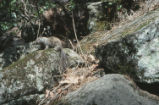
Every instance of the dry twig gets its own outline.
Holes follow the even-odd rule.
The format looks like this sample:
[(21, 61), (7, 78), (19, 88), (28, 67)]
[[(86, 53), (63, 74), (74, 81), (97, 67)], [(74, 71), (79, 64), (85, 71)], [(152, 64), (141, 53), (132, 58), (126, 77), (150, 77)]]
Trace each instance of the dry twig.
[(80, 43), (77, 37), (76, 29), (75, 24), (73, 10), (72, 13), (72, 21), (74, 34), (78, 45), (79, 45), (80, 50), (82, 55), (83, 55), (83, 52), (81, 48)]

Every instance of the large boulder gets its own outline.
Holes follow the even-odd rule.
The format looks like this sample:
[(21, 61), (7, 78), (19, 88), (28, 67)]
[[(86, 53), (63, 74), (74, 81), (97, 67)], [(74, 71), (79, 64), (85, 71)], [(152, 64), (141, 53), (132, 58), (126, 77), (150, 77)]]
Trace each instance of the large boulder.
[[(59, 68), (61, 60), (60, 59), (60, 54), (53, 49), (49, 49), (45, 50), (35, 51), (18, 60), (18, 61), (5, 68), (0, 71), (0, 104), (15, 105), (35, 105), (37, 100), (44, 96), (44, 90), (52, 87), (57, 83), (60, 78), (56, 78), (55, 75), (59, 75), (60, 71)], [(64, 49), (64, 51), (68, 57), (68, 59), (70, 62), (70, 64), (75, 66), (80, 63), (84, 63), (82, 59), (74, 52), (68, 49)]]
[(159, 82), (158, 76), (159, 78), (158, 71), (159, 65), (157, 61), (159, 61), (159, 52), (158, 54), (159, 48), (159, 19), (157, 19), (155, 20), (136, 32), (133, 33), (122, 38), (118, 40), (115, 40), (105, 45), (99, 47), (96, 52), (97, 56), (100, 60), (100, 65), (104, 67), (106, 72), (110, 72), (127, 73), (136, 80), (138, 80), (142, 82), (152, 83), (155, 82)]
[(75, 91), (70, 93), (64, 98), (63, 103), (62, 105), (159, 105), (159, 98), (141, 90), (135, 86), (135, 84), (130, 80), (124, 76), (123, 75), (115, 74), (109, 74), (111, 75), (106, 75), (103, 77), (95, 81), (91, 82), (87, 84)]
[[(40, 45), (36, 45), (31, 42), (29, 43), (27, 43), (21, 38), (11, 34), (7, 35), (4, 35), (0, 37), (0, 44), (1, 42), (0, 47), (0, 70), (1, 70), (6, 67), (10, 65), (14, 62), (15, 62), (19, 59), (24, 58), (26, 55), (31, 53), (40, 49)], [(64, 49), (69, 57), (75, 59), (75, 57), (77, 61), (76, 63), (81, 63), (81, 59), (78, 54), (73, 51), (69, 49)], [(72, 66), (76, 65), (75, 64), (75, 62), (72, 62), (72, 60), (70, 59), (71, 61), (70, 61)]]
[[(159, 94), (159, 93), (156, 89), (159, 85), (157, 85), (159, 82), (159, 70), (158, 72), (159, 65), (158, 61), (159, 61), (159, 32), (159, 25), (158, 10), (149, 13), (120, 28), (113, 31), (115, 32), (110, 33), (111, 37), (108, 39), (109, 35), (105, 37), (105, 43), (97, 48), (96, 51), (96, 55), (98, 59), (99, 57), (100, 62), (100, 66), (104, 67), (106, 73), (122, 73), (130, 75), (137, 83), (141, 83), (145, 85), (143, 87), (150, 86), (149, 89), (154, 88), (153, 90), (155, 94)], [(127, 26), (127, 28), (124, 27)], [(154, 85), (149, 85), (152, 84)]]
[[(155, 18), (159, 16), (159, 12), (156, 8), (156, 10), (145, 13), (139, 16), (134, 15), (136, 16), (135, 17), (129, 18), (122, 22), (119, 26), (117, 25), (114, 27), (109, 31), (108, 30), (104, 31), (99, 31), (92, 33), (81, 40), (81, 45), (83, 52), (88, 53), (94, 53), (97, 45), (105, 44), (113, 40), (119, 39), (119, 38), (127, 35), (128, 34), (132, 34), (132, 33), (137, 31), (144, 27), (146, 25), (153, 21), (154, 21)], [(89, 29), (92, 30), (93, 28), (98, 29), (98, 28), (102, 27), (102, 24), (99, 24), (100, 26), (97, 26), (97, 28), (95, 28), (96, 26), (96, 21), (93, 20), (99, 20), (98, 16), (101, 16), (97, 14), (103, 12), (99, 10), (103, 7), (99, 6), (102, 5), (102, 2), (95, 2), (93, 3), (88, 3), (87, 8), (88, 6), (89, 12), (90, 16), (88, 24)], [(104, 28), (107, 28), (104, 26), (103, 24)], [(100, 15), (103, 16), (105, 15)], [(125, 3), (127, 3), (126, 1)], [(91, 23), (93, 24), (90, 24)]]

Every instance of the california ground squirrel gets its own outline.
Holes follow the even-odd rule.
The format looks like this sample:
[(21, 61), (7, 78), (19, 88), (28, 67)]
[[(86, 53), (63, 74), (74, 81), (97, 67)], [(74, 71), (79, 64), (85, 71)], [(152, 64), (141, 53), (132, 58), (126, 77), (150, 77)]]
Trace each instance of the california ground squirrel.
[(68, 60), (67, 56), (63, 50), (62, 42), (59, 38), (52, 36), (50, 37), (39, 37), (32, 43), (35, 44), (39, 44), (42, 50), (43, 49), (54, 48), (55, 50), (60, 52), (60, 74), (64, 72), (68, 66), (69, 62), (68, 64)]

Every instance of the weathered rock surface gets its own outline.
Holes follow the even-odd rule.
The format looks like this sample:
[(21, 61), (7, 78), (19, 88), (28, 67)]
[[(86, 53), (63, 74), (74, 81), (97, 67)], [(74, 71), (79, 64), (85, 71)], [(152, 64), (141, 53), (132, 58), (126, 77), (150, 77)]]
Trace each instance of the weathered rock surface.
[(110, 29), (110, 27), (107, 21), (106, 17), (109, 17), (106, 15), (108, 15), (106, 11), (107, 11), (107, 2), (97, 1), (99, 2), (92, 2), (87, 4), (87, 7), (89, 11), (89, 17), (88, 24), (88, 28), (90, 31), (91, 32), (102, 30)]
[(155, 19), (150, 25), (150, 23), (141, 29), (136, 32), (132, 33), (134, 34), (127, 35), (123, 38), (114, 41), (102, 46), (98, 48), (96, 53), (98, 58), (100, 59), (100, 65), (104, 67), (106, 72), (110, 72), (127, 73), (136, 80), (149, 83), (159, 82), (158, 76), (159, 77), (158, 73), (159, 73), (158, 69), (159, 67), (159, 63), (156, 61), (159, 61), (159, 36), (159, 19)]
[(110, 31), (101, 31), (93, 33), (85, 37), (81, 42), (81, 46), (83, 50), (83, 52), (91, 53), (93, 52), (94, 54), (95, 50), (94, 46), (91, 45), (101, 45), (106, 44), (115, 40), (117, 40), (129, 34), (129, 35), (141, 29), (145, 26), (152, 22), (158, 17), (159, 17), (159, 9), (155, 9), (157, 10), (151, 11), (140, 16), (133, 19), (133, 17), (131, 20), (127, 20), (122, 24), (116, 27)]
[[(100, 31), (109, 30), (110, 30), (112, 26), (110, 21), (117, 21), (117, 19), (121, 20), (121, 16), (119, 14), (123, 15), (124, 17), (125, 15), (123, 11), (125, 11), (125, 13), (129, 13), (131, 9), (132, 10), (135, 10), (135, 7), (137, 10), (137, 5), (134, 3), (138, 1), (130, 0), (94, 0), (92, 3), (91, 0), (87, 3), (87, 7), (89, 11), (88, 28), (90, 32)], [(121, 11), (123, 12), (118, 12)], [(122, 9), (121, 7), (122, 5)]]
[[(36, 100), (40, 98), (46, 88), (50, 88), (54, 86), (55, 84), (59, 79), (59, 78), (54, 79), (54, 75), (59, 75), (60, 58), (59, 56), (60, 54), (53, 49), (49, 49), (45, 50), (42, 50), (33, 52), (29, 54), (25, 57), (21, 59), (0, 71), (0, 104), (15, 105), (25, 105), (21, 103), (26, 103), (26, 105), (36, 105)], [(84, 63), (80, 57), (74, 52), (68, 49), (64, 49), (64, 50), (68, 56), (68, 58), (71, 62), (69, 63), (72, 65), (76, 65), (79, 63)]]
[[(150, 94), (140, 90), (134, 85), (132, 81), (122, 75), (116, 74), (109, 74), (111, 75), (106, 75), (103, 77), (95, 81), (89, 83), (77, 90), (73, 92), (68, 94), (64, 99), (63, 103), (67, 105), (159, 105), (159, 98)], [(65, 103), (70, 103), (68, 104)]]
[(0, 44), (1, 42), (0, 47), (0, 70), (1, 70), (5, 67), (9, 66), (9, 65), (17, 60), (23, 55), (27, 53), (26, 49), (29, 47), (29, 44), (25, 44), (24, 40), (14, 35), (8, 34), (10, 35), (4, 35), (0, 37)]
[[(6, 67), (10, 65), (14, 62), (15, 62), (19, 59), (24, 58), (26, 55), (31, 53), (40, 49), (40, 46), (39, 45), (35, 45), (31, 43), (28, 43), (24, 42), (24, 40), (18, 37), (10, 35), (5, 35), (0, 37), (0, 43), (3, 43), (1, 44), (0, 45), (0, 70), (1, 70)], [(73, 66), (78, 63), (83, 63), (83, 61), (81, 61), (81, 59), (78, 54), (73, 51), (68, 49), (63, 49), (66, 50), (67, 55), (72, 59), (70, 59), (71, 65), (72, 66)], [(73, 62), (75, 61), (77, 60), (77, 62)], [(71, 60), (74, 59), (73, 61)]]
[[(120, 73), (129, 74), (135, 81), (136, 82), (144, 84), (145, 88), (147, 83), (147, 87), (150, 86), (149, 89), (155, 91), (155, 92), (152, 93), (159, 94), (159, 91), (155, 90), (156, 88), (159, 88), (157, 84), (159, 83), (159, 70), (158, 72), (159, 65), (158, 60), (159, 62), (159, 25), (158, 10), (151, 12), (146, 15), (140, 17), (127, 25), (125, 25), (129, 28), (122, 27), (118, 29), (114, 30), (115, 31), (109, 34), (111, 35), (112, 33), (112, 37), (106, 36), (105, 43), (96, 49), (96, 53), (97, 59), (98, 57), (100, 61), (100, 65), (105, 68), (105, 72), (108, 73)], [(151, 87), (150, 83), (154, 85)], [(138, 26), (139, 22), (141, 24)], [(154, 88), (155, 89), (154, 90), (152, 89), (150, 88)], [(132, 28), (135, 27), (134, 29)]]

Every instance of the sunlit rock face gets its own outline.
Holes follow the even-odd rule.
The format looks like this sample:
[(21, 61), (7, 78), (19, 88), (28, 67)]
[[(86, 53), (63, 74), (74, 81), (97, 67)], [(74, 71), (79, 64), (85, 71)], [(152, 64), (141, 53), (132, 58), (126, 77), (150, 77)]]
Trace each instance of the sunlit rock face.
[[(158, 89), (156, 88), (159, 88), (158, 82), (159, 84), (159, 19), (157, 15), (158, 11), (157, 9), (157, 11), (153, 11), (135, 20), (130, 23), (129, 22), (126, 29), (123, 25), (123, 27), (116, 30), (116, 34), (114, 29), (114, 33), (112, 38), (107, 39), (105, 44), (99, 46), (96, 50), (96, 55), (97, 57), (100, 61), (100, 66), (105, 68), (105, 72), (108, 73), (116, 73), (127, 74), (131, 76), (135, 81), (135, 82), (139, 84), (142, 88), (152, 92), (153, 93), (158, 95), (159, 93)], [(136, 24), (140, 24), (139, 26)]]
[(109, 43), (105, 45), (98, 48), (96, 54), (97, 52), (97, 55), (100, 60), (100, 65), (104, 67), (106, 72), (113, 72), (124, 73), (128, 74), (136, 80), (142, 82), (152, 83), (155, 82), (159, 82), (159, 62), (158, 64), (159, 58), (159, 19), (156, 19), (151, 23), (144, 27), (138, 31), (133, 33), (134, 34), (126, 35), (125, 37), (115, 41)]

